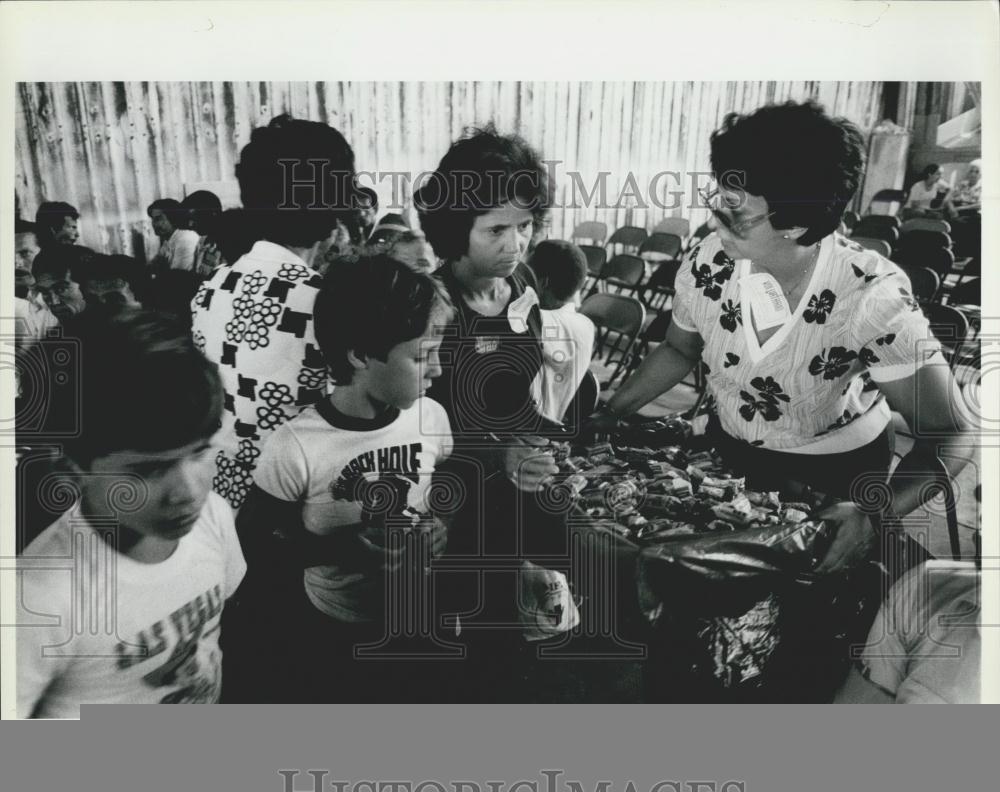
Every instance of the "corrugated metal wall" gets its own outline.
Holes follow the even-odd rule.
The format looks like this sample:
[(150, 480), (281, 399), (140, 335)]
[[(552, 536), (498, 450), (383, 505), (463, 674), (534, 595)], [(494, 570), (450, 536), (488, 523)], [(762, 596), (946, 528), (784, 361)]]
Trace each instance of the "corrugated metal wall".
[[(708, 170), (708, 136), (729, 110), (748, 111), (769, 102), (813, 97), (868, 130), (879, 121), (881, 82), (624, 82), (604, 83), (461, 82), (419, 83), (325, 82), (48, 83), (19, 85), (17, 95), (17, 190), (24, 216), (31, 217), (41, 200), (67, 200), (82, 210), (82, 243), (97, 249), (142, 256), (156, 245), (144, 208), (159, 197), (181, 198), (198, 183), (232, 181), (234, 164), (252, 129), (280, 113), (327, 122), (341, 130), (354, 147), (359, 170), (417, 173), (433, 168), (462, 127), (493, 120), (502, 131), (518, 131), (554, 162), (560, 203), (567, 205), (593, 191), (605, 171), (607, 206), (581, 206), (554, 211), (552, 235), (567, 236), (577, 221), (599, 218), (613, 228), (627, 222), (650, 226), (663, 216), (681, 214), (699, 223), (705, 213), (687, 208), (690, 190), (686, 174)], [(391, 198), (391, 179), (377, 185), (383, 204)], [(667, 208), (655, 206), (649, 196), (651, 183)], [(664, 170), (681, 174), (680, 181), (672, 176), (654, 177)]]

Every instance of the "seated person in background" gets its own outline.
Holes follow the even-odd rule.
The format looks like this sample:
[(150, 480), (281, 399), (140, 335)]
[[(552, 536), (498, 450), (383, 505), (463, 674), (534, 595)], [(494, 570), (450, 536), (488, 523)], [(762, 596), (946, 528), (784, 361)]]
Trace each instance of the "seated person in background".
[(571, 242), (560, 240), (546, 240), (538, 243), (527, 262), (528, 267), (535, 276), (541, 313), (543, 365), (533, 383), (533, 392), (543, 416), (560, 423), (588, 368), (592, 355), (595, 333), (595, 328), (590, 319), (576, 311), (575, 298), (584, 283), (587, 272), (587, 263), (583, 252)]
[(970, 257), (979, 258), (981, 254), (981, 159), (970, 161), (965, 178), (959, 184), (955, 191), (946, 198), (944, 206), (945, 212), (952, 226), (952, 235), (956, 257)]
[(39, 246), (44, 249), (54, 245), (75, 245), (80, 236), (78, 223), (80, 215), (76, 208), (65, 202), (42, 202), (36, 212), (35, 229)]
[(180, 206), (187, 213), (187, 223), (185, 227), (196, 232), (201, 236), (205, 236), (211, 228), (214, 221), (222, 212), (222, 205), (220, 199), (212, 192), (205, 190), (198, 190), (185, 197)]
[(875, 619), (861, 657), (836, 696), (834, 703), (978, 703), (980, 699), (980, 621), (981, 599), (980, 577), (973, 565), (931, 561), (909, 571), (894, 584)]
[[(443, 289), (434, 281), (381, 254), (353, 262), (339, 262), (326, 276), (315, 303), (316, 338), (336, 386), (331, 395), (280, 426), (266, 444), (255, 471), (255, 484), (239, 515), (239, 534), (252, 570), (273, 570), (273, 555), (259, 556), (255, 540), (278, 529), (285, 535), (304, 572), (305, 592), (308, 598), (306, 625), (299, 633), (311, 643), (282, 648), (289, 660), (307, 665), (305, 691), (311, 701), (344, 700), (367, 701), (404, 694), (388, 690), (379, 662), (352, 659), (352, 648), (359, 643), (375, 642), (386, 635), (385, 614), (405, 608), (427, 608), (431, 603), (391, 602), (385, 573), (402, 569), (400, 580), (410, 580), (430, 563), (419, 556), (428, 547), (403, 549), (390, 538), (389, 530), (423, 530), (433, 552), (443, 548), (446, 527), (431, 517), (427, 493), (436, 467), (451, 454), (451, 428), (443, 406), (423, 395), (440, 372), (438, 331), (449, 319), (452, 311)], [(428, 693), (414, 676), (421, 662), (407, 666), (404, 686), (414, 695)], [(402, 597), (414, 596), (409, 585)]]
[(152, 262), (153, 272), (160, 273), (170, 269), (193, 270), (195, 265), (195, 255), (199, 240), (198, 233), (187, 228), (187, 214), (179, 202), (173, 199), (160, 199), (150, 204), (146, 211), (151, 220), (154, 232), (160, 240), (160, 248)]
[[(220, 618), (226, 601), (237, 590), (246, 568), (235, 532), (231, 509), (210, 490), (212, 471), (211, 441), (222, 412), (222, 391), (217, 369), (196, 350), (185, 328), (152, 312), (132, 311), (111, 318), (90, 316), (76, 324), (83, 357), (79, 367), (79, 434), (65, 443), (65, 464), (78, 479), (79, 500), (26, 548), (18, 563), (23, 589), (17, 623), (17, 716), (24, 718), (79, 718), (82, 703), (210, 703), (218, 700), (221, 688)], [(92, 548), (78, 574), (72, 576), (75, 548)]]
[(980, 212), (982, 187), (981, 176), (981, 159), (976, 159), (969, 163), (965, 178), (961, 181), (956, 189), (945, 200), (945, 209), (947, 216), (951, 219), (973, 212)]
[(185, 197), (181, 205), (187, 216), (187, 228), (196, 232), (199, 236), (199, 241), (195, 251), (193, 270), (203, 277), (207, 277), (215, 268), (210, 261), (206, 263), (205, 259), (209, 252), (208, 236), (223, 211), (220, 199), (212, 192), (205, 190), (198, 190)]
[(33, 269), (35, 281), (35, 291), (40, 295), (51, 312), (61, 323), (82, 312), (86, 307), (86, 301), (80, 287), (96, 254), (90, 249), (73, 245), (61, 245), (43, 249), (35, 258)]
[(81, 289), (88, 308), (100, 306), (111, 311), (126, 309), (133, 309), (141, 307), (133, 288), (132, 281), (139, 269), (138, 262), (128, 256), (118, 255), (96, 255), (87, 269), (80, 283)]
[(939, 217), (941, 203), (950, 188), (948, 184), (942, 180), (942, 170), (939, 164), (928, 164), (921, 173), (921, 178), (911, 186), (906, 203), (903, 208), (903, 217)]

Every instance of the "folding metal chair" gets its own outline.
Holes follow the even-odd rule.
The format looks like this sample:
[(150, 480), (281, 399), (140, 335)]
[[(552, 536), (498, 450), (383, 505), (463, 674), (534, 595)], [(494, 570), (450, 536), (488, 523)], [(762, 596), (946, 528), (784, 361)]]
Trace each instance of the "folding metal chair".
[(640, 245), (638, 255), (645, 260), (654, 263), (670, 260), (675, 260), (680, 258), (683, 246), (683, 240), (681, 236), (671, 233), (655, 232)]
[(969, 334), (969, 322), (965, 314), (953, 306), (936, 303), (930, 303), (922, 307), (923, 311), (929, 322), (931, 330), (942, 346), (942, 352), (953, 370)]
[(861, 220), (860, 214), (854, 211), (848, 210), (843, 215), (842, 221), (850, 232), (853, 233), (853, 230)]
[(893, 260), (906, 270), (926, 268), (936, 273), (939, 279), (939, 288), (934, 297), (935, 299), (947, 290), (945, 279), (953, 271), (955, 262), (951, 249), (919, 246), (911, 246), (898, 249), (893, 256)]
[(890, 257), (892, 253), (892, 248), (889, 242), (882, 239), (875, 239), (864, 237), (852, 236), (851, 240), (856, 243), (867, 249), (873, 250), (886, 258)]
[(687, 238), (690, 234), (690, 223), (687, 218), (677, 217), (667, 217), (657, 223), (654, 227), (652, 232), (654, 235), (660, 233), (673, 234), (679, 236), (682, 240)]
[(614, 293), (619, 294), (623, 292), (633, 292), (637, 291), (645, 276), (646, 263), (636, 255), (622, 254), (611, 259), (605, 266), (603, 270), (603, 280), (607, 289), (614, 289)]
[(614, 256), (615, 250), (611, 247), (615, 245), (621, 246), (621, 250), (617, 252), (636, 254), (649, 235), (645, 228), (634, 226), (623, 226), (612, 233), (611, 237), (607, 240), (607, 246)]
[(901, 267), (910, 280), (911, 290), (918, 303), (925, 304), (933, 301), (940, 287), (941, 279), (935, 271), (926, 267)]
[[(622, 295), (601, 293), (589, 296), (583, 303), (579, 312), (592, 320), (596, 327), (595, 346), (595, 357), (599, 359), (607, 352), (603, 365), (610, 366), (617, 354), (617, 364), (611, 378), (601, 386), (607, 388), (630, 365), (638, 337), (644, 324), (646, 313), (645, 308), (638, 299)], [(611, 334), (615, 336), (612, 344)]]
[(571, 235), (571, 241), (578, 244), (576, 240), (588, 240), (590, 244), (603, 247), (608, 234), (607, 225), (599, 221), (586, 221), (577, 225), (574, 229)]
[(674, 283), (681, 264), (680, 260), (665, 261), (655, 270), (642, 288), (642, 299), (650, 310), (660, 311), (665, 309), (667, 303), (675, 293)]
[(914, 218), (904, 221), (900, 227), (900, 233), (901, 237), (910, 232), (919, 230), (943, 232), (950, 235), (951, 231), (951, 225), (945, 220), (930, 218)]
[[(863, 237), (862, 238), (880, 239), (887, 242), (894, 247), (899, 238), (899, 233), (898, 229), (894, 224), (882, 222), (883, 218), (876, 216), (868, 216), (861, 219), (861, 220), (855, 228), (851, 238)], [(886, 217), (883, 219), (895, 220), (895, 218)]]
[(952, 237), (944, 231), (920, 230), (912, 230), (900, 235), (895, 246), (897, 250), (945, 248), (952, 249)]
[(949, 297), (949, 304), (955, 306), (981, 306), (981, 277), (975, 277), (963, 282), (951, 289)]
[(587, 264), (588, 270), (582, 293), (586, 295), (597, 290), (600, 282), (603, 277), (603, 270), (607, 260), (607, 251), (605, 248), (591, 245), (579, 245), (580, 250), (582, 250), (587, 260)]

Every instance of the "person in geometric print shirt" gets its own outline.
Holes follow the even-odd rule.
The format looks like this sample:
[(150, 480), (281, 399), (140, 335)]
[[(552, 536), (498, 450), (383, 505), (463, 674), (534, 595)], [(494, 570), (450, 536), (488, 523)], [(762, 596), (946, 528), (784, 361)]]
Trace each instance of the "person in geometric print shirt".
[(338, 223), (355, 227), (357, 199), (353, 150), (339, 131), (325, 124), (281, 116), (274, 118), (267, 127), (255, 128), (236, 168), (245, 215), (258, 231), (258, 243), (230, 267), (223, 267), (201, 285), (192, 303), (194, 341), (209, 359), (218, 363), (225, 391), (224, 415), (213, 488), (237, 510), (248, 494), (262, 445), (272, 432), (303, 408), (318, 401), (327, 391), (327, 372), (313, 330), (313, 306), (321, 279), (316, 267), (321, 266)]
[[(709, 426), (715, 446), (727, 463), (757, 489), (774, 490), (791, 480), (840, 499), (821, 513), (837, 531), (829, 551), (816, 570), (832, 572), (871, 555), (877, 536), (862, 500), (888, 483), (892, 498), (884, 517), (908, 514), (932, 496), (938, 454), (953, 477), (968, 463), (974, 441), (957, 386), (910, 288), (908, 278), (895, 264), (835, 233), (864, 172), (864, 139), (853, 123), (829, 117), (816, 103), (786, 103), (762, 108), (749, 115), (730, 114), (711, 138), (711, 161), (715, 182), (701, 196), (711, 214), (712, 233), (689, 253), (676, 278), (672, 322), (665, 340), (617, 392), (594, 424), (602, 427), (632, 413), (682, 380), (700, 360), (708, 367), (707, 386), (716, 403), (717, 420)], [(900, 413), (919, 440), (887, 482), (892, 455), (891, 410)]]
[(210, 444), (222, 411), (222, 393), (217, 368), (195, 349), (186, 328), (172, 318), (146, 311), (125, 311), (112, 318), (98, 314), (81, 319), (73, 331), (80, 348), (78, 398), (80, 434), (66, 443), (65, 463), (79, 492), (71, 508), (30, 543), (17, 560), (21, 588), (17, 600), (17, 713), (20, 718), (79, 718), (82, 703), (212, 703), (219, 700), (222, 685), (221, 618), (226, 602), (240, 586), (246, 570), (230, 507), (210, 489), (213, 461)]

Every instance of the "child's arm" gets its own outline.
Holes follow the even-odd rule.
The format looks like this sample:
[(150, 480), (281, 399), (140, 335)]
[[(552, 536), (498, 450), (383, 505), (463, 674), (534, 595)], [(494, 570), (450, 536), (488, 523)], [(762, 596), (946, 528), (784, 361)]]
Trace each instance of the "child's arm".
[(358, 526), (347, 526), (329, 535), (318, 535), (306, 529), (302, 520), (302, 507), (300, 502), (282, 500), (269, 494), (254, 484), (241, 510), (237, 522), (237, 531), (250, 565), (256, 561), (266, 563), (267, 543), (264, 538), (276, 533), (286, 542), (291, 556), (302, 568), (327, 565), (355, 568), (370, 568), (384, 565), (390, 560), (384, 557), (392, 552), (362, 539)]

